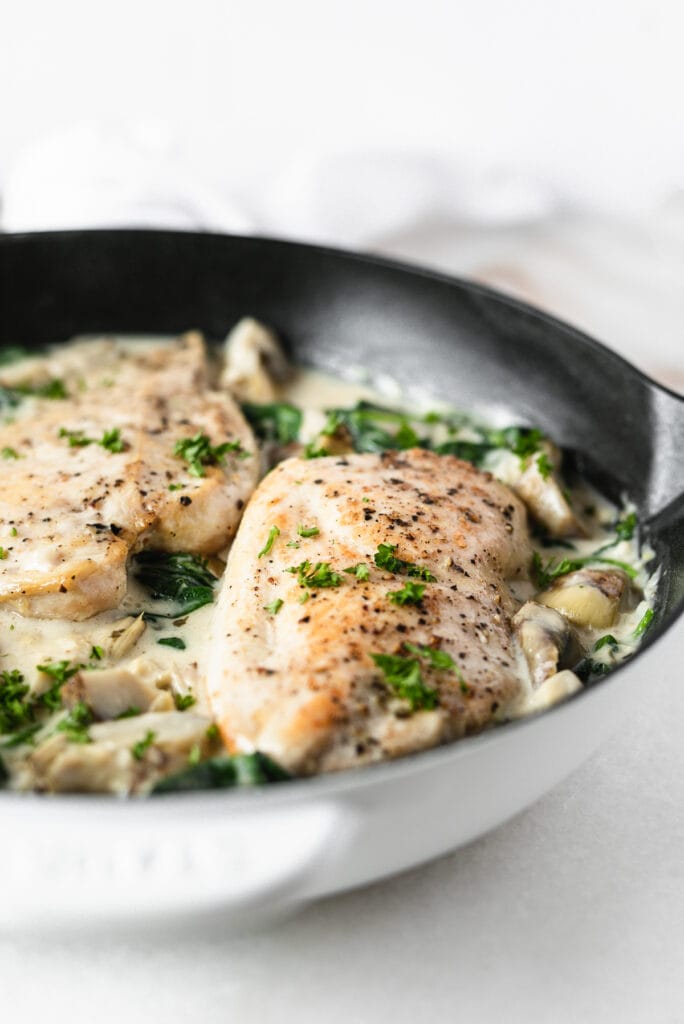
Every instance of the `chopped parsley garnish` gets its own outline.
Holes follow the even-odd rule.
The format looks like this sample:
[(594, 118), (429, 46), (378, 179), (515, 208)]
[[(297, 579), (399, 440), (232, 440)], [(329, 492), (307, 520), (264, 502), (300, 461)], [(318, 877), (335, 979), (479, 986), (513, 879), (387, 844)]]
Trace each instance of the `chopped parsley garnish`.
[(274, 524), (269, 531), (268, 536), (263, 548), (258, 553), (257, 557), (260, 558), (270, 553), (276, 539), (280, 534), (280, 529)]
[(16, 669), (0, 671), (0, 733), (9, 733), (29, 725), (33, 720), (33, 708), (32, 703), (28, 697), (30, 688), (24, 681), (24, 675)]
[(180, 650), (185, 650), (186, 646), (185, 642), (181, 637), (164, 637), (157, 640), (157, 644)]
[(0, 450), (0, 454), (4, 460), (18, 460), (20, 457), (18, 453), (14, 448), (6, 446)]
[(187, 463), (189, 475), (200, 477), (205, 477), (204, 467), (210, 465), (218, 465), (223, 463), (228, 453), (233, 452), (241, 459), (248, 458), (251, 454), (243, 450), (241, 441), (227, 442), (217, 445), (211, 445), (211, 439), (205, 434), (198, 432), (194, 436), (177, 440), (174, 447), (174, 455), (181, 458)]
[(460, 671), (453, 659), (448, 653), (434, 648), (422, 645), (415, 645), (405, 641), (403, 647), (413, 654), (428, 661), (431, 667), (442, 670), (451, 670), (455, 672), (460, 676)]
[(555, 468), (553, 464), (546, 453), (542, 452), (536, 459), (536, 466), (543, 480), (547, 480)]
[(242, 411), (258, 437), (264, 440), (277, 442), (281, 445), (286, 445), (298, 440), (302, 422), (302, 411), (293, 405), (285, 402), (273, 403), (243, 403)]
[(431, 710), (438, 706), (438, 696), (437, 691), (427, 685), (422, 676), (420, 663), (417, 658), (394, 655), (372, 653), (371, 657), (377, 666), (383, 672), (386, 682), (398, 697), (408, 702), (412, 710)]
[(104, 649), (99, 645), (92, 645), (90, 655), (91, 660), (95, 661), (99, 661), (103, 659), (104, 655)]
[(65, 717), (61, 720), (57, 726), (57, 731), (64, 732), (69, 742), (78, 743), (88, 743), (92, 742), (88, 732), (88, 727), (93, 721), (93, 715), (91, 709), (82, 701), (78, 701), (69, 711)]
[(397, 549), (397, 545), (381, 543), (373, 558), (377, 567), (384, 569), (394, 574), (402, 574), (422, 579), (427, 582), (434, 582), (435, 578), (428, 568), (397, 558), (394, 553)]
[(299, 524), (297, 528), (297, 532), (299, 536), (306, 538), (317, 536), (320, 532), (319, 528), (315, 526), (311, 527), (306, 527), (302, 524)]
[(370, 571), (368, 565), (364, 563), (358, 563), (357, 565), (348, 567), (342, 570), (347, 574), (355, 576), (359, 581), (366, 581), (369, 579)]
[(38, 665), (36, 669), (54, 680), (52, 685), (40, 695), (39, 700), (42, 705), (51, 710), (57, 710), (62, 707), (61, 689), (67, 681), (79, 671), (82, 666), (78, 665), (73, 665), (67, 660), (62, 660), (57, 662)]
[(169, 492), (170, 491), (176, 491), (184, 488), (185, 485), (181, 483), (171, 483), (168, 487)]
[(132, 717), (138, 717), (142, 712), (141, 708), (131, 705), (123, 711), (116, 716), (116, 720), (120, 720)]
[(633, 633), (633, 637), (639, 637), (643, 635), (649, 627), (654, 617), (654, 609), (648, 608), (636, 627)]
[(137, 742), (130, 748), (133, 756), (137, 761), (142, 760), (146, 752), (156, 739), (156, 734), (153, 730), (148, 730), (143, 738)]
[(339, 587), (343, 581), (342, 576), (332, 570), (330, 564), (326, 562), (318, 562), (314, 565), (307, 560), (294, 567), (284, 570), (292, 574), (296, 574), (300, 586), (312, 589)]
[(307, 459), (313, 459), (322, 457), (326, 457), (331, 453), (326, 449), (321, 447), (317, 447), (315, 441), (311, 441), (305, 446), (304, 453), (304, 457)]
[(42, 723), (36, 722), (21, 729), (15, 732), (1, 743), (0, 747), (4, 749), (11, 749), (26, 744), (35, 742), (34, 739), (35, 734), (42, 728)]
[(259, 785), (286, 781), (292, 777), (269, 757), (257, 751), (249, 754), (225, 755), (209, 758), (163, 779), (155, 785), (152, 791), (154, 795), (176, 792), (207, 790)]
[(10, 535), (15, 538), (18, 534), (17, 528), (13, 526), (10, 531)]
[(193, 706), (196, 702), (196, 698), (191, 694), (184, 694), (174, 693), (174, 701), (176, 709), (182, 712)]
[(126, 443), (122, 440), (119, 428), (114, 428), (103, 431), (102, 439), (91, 438), (86, 436), (84, 431), (80, 429), (73, 430), (63, 427), (58, 431), (58, 437), (68, 439), (69, 447), (85, 447), (92, 444), (96, 444), (113, 454), (123, 452), (126, 447)]
[(630, 512), (616, 522), (614, 529), (617, 537), (619, 541), (624, 541), (632, 539), (637, 528), (638, 524), (637, 516), (635, 512)]
[(0, 546), (0, 560), (5, 560), (7, 559), (9, 554), (7, 550), (3, 547)]
[(400, 606), (409, 605), (418, 605), (422, 600), (425, 590), (425, 584), (414, 583), (408, 580), (402, 589), (394, 591), (389, 591), (386, 596), (392, 603)]
[(115, 428), (108, 430), (104, 430), (102, 439), (98, 443), (105, 449), (112, 453), (119, 453), (124, 451), (125, 443), (121, 437), (121, 433), (119, 428)]
[(277, 615), (283, 605), (283, 599), (277, 598), (272, 602), (264, 606), (264, 610), (273, 615)]
[(288, 542), (287, 542), (286, 546), (290, 548), (299, 549), (301, 546), (301, 541), (292, 540)]
[(184, 616), (213, 601), (216, 578), (209, 570), (206, 561), (198, 556), (183, 552), (171, 553), (156, 551), (143, 551), (135, 556), (135, 578), (151, 592), (152, 599), (174, 602), (177, 607), (172, 613), (164, 614), (155, 612), (154, 616), (165, 618), (176, 618)]

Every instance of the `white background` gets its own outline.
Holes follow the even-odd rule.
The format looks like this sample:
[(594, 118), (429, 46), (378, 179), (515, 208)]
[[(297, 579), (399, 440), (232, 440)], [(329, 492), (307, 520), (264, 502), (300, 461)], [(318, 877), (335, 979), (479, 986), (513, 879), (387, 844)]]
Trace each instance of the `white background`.
[[(684, 388), (684, 60), (684, 6), (674, 2), (531, 2), (303, 2), (88, 3), (2, 4), (0, 32), (0, 195), (9, 227), (151, 222), (243, 228), (366, 246), (475, 276), (530, 298), (594, 332), (663, 380)], [(1, 1004), (21, 1021), (175, 1021), (344, 1022), (600, 1022), (676, 1024), (684, 1019), (684, 699), (681, 628), (653, 654), (641, 709), (584, 768), (528, 812), (474, 845), (404, 877), (316, 905), (289, 922), (234, 940), (216, 920), (167, 934), (0, 937)]]

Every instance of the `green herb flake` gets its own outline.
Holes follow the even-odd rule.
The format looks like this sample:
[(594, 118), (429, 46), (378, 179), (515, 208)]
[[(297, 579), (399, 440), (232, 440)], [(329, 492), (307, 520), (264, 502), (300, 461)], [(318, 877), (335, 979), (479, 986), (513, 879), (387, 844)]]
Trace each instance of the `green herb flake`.
[(424, 584), (413, 583), (409, 579), (401, 590), (389, 591), (386, 595), (390, 602), (399, 606), (412, 605), (419, 605), (422, 600), (426, 588)]
[(104, 656), (104, 650), (102, 646), (98, 645), (91, 646), (90, 659), (94, 661), (101, 661)]
[(168, 485), (168, 490), (173, 492), (179, 490), (183, 489), (185, 485), (181, 483), (172, 483)]
[(308, 538), (316, 536), (320, 533), (320, 529), (316, 526), (310, 527), (306, 527), (302, 524), (298, 524), (297, 531), (298, 535), (304, 538)]
[(114, 428), (109, 430), (105, 430), (101, 440), (97, 443), (103, 448), (111, 453), (122, 453), (125, 449), (126, 445), (121, 436), (120, 428)]
[(339, 587), (343, 581), (342, 576), (332, 570), (330, 564), (326, 562), (318, 562), (314, 565), (307, 560), (294, 567), (284, 570), (292, 574), (296, 574), (300, 586), (313, 589)]
[(18, 534), (17, 528), (13, 526), (10, 531), (10, 535), (15, 538)]
[(330, 453), (328, 450), (322, 447), (317, 447), (315, 441), (311, 441), (305, 446), (304, 453), (304, 457), (308, 460), (323, 457), (327, 457)]
[(64, 732), (69, 742), (83, 744), (92, 742), (87, 729), (94, 719), (91, 709), (82, 701), (77, 701), (56, 727), (58, 732)]
[(79, 671), (82, 666), (78, 665), (72, 665), (67, 659), (52, 663), (46, 663), (36, 666), (37, 670), (53, 680), (52, 685), (39, 696), (38, 700), (45, 707), (51, 710), (57, 710), (62, 707), (61, 689), (65, 683)]
[(205, 476), (205, 466), (223, 464), (228, 453), (235, 453), (239, 459), (248, 458), (251, 453), (244, 451), (240, 441), (227, 442), (217, 445), (211, 445), (211, 439), (205, 434), (198, 432), (194, 436), (177, 440), (173, 451), (174, 455), (184, 460), (187, 464), (189, 474), (200, 478)]
[(280, 534), (280, 529), (274, 524), (269, 531), (268, 536), (263, 548), (258, 553), (257, 557), (260, 558), (267, 555), (271, 552), (274, 543), (276, 539)]
[(551, 559), (545, 565), (540, 554), (536, 550), (533, 554), (533, 572), (536, 578), (538, 586), (542, 589), (548, 587), (551, 582), (560, 577), (594, 564), (607, 564), (621, 569), (631, 579), (635, 579), (638, 574), (637, 570), (627, 563), (602, 556), (597, 552), (578, 559), (562, 559), (559, 563)]
[(181, 712), (186, 710), (191, 707), (196, 703), (196, 699), (193, 695), (188, 693), (184, 694), (174, 693), (174, 701), (176, 709)]
[(614, 529), (617, 537), (619, 541), (626, 541), (632, 539), (638, 526), (638, 520), (635, 512), (630, 512), (616, 522)]
[(116, 720), (121, 720), (133, 717), (139, 716), (142, 712), (141, 708), (131, 705), (123, 711), (116, 716)]
[(3, 547), (0, 546), (0, 560), (5, 560), (8, 558), (9, 554), (8, 550)]
[(277, 615), (283, 605), (283, 599), (277, 598), (272, 602), (264, 606), (264, 610), (273, 615)]
[(437, 691), (427, 685), (423, 679), (419, 661), (415, 658), (387, 654), (371, 653), (371, 657), (377, 666), (383, 673), (385, 681), (399, 698), (407, 701), (412, 710), (431, 710), (438, 706), (438, 696)]
[(346, 568), (343, 571), (347, 574), (355, 576), (357, 580), (364, 582), (368, 580), (370, 575), (370, 571), (368, 565), (364, 563), (360, 563)]
[(545, 482), (548, 479), (554, 470), (554, 465), (551, 461), (546, 453), (542, 452), (536, 459), (536, 465), (540, 475)]
[(594, 652), (598, 651), (608, 645), (613, 653), (618, 649), (618, 642), (614, 636), (610, 634), (606, 634), (597, 640), (593, 648)]
[(393, 574), (402, 574), (420, 578), (427, 582), (434, 582), (435, 578), (428, 568), (397, 558), (394, 553), (397, 549), (397, 545), (381, 543), (374, 556), (374, 561), (377, 567), (384, 569)]
[(25, 727), (33, 722), (33, 708), (31, 700), (29, 699), (30, 687), (26, 684), (22, 673), (15, 669), (0, 671), (0, 733), (9, 733)]
[(153, 730), (148, 730), (143, 738), (137, 742), (130, 748), (133, 756), (138, 761), (142, 760), (146, 752), (156, 739), (156, 734)]
[(8, 460), (18, 460), (20, 457), (18, 453), (14, 448), (5, 446), (0, 451), (0, 455), (3, 459)]

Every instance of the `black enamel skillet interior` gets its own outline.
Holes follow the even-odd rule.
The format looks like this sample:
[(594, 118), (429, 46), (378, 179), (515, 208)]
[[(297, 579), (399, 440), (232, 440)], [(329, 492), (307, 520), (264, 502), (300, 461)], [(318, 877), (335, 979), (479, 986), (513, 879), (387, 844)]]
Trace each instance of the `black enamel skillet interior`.
[(654, 622), (644, 639), (643, 650), (677, 619), (684, 608), (684, 399), (655, 384), (620, 357), (578, 331), (526, 305), (474, 284), (379, 259), (287, 242), (206, 234), (141, 230), (0, 235), (0, 344), (40, 345), (83, 333), (106, 332), (172, 334), (196, 327), (218, 339), (243, 315), (251, 315), (275, 327), (295, 362), (342, 374), (351, 368), (365, 368), (371, 375), (388, 374), (410, 393), (421, 393), (482, 415), (495, 414), (501, 422), (538, 425), (569, 453), (576, 466), (614, 500), (626, 495), (637, 506), (646, 537), (662, 567)]

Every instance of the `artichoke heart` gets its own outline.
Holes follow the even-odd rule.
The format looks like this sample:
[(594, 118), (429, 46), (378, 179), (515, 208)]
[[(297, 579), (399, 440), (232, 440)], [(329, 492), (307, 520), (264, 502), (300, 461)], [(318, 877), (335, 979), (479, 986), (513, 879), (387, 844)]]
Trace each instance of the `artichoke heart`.
[(626, 575), (619, 570), (581, 569), (559, 578), (546, 590), (537, 596), (536, 600), (541, 604), (558, 611), (576, 626), (601, 629), (611, 626), (614, 622), (619, 608), (628, 590), (628, 580)]

